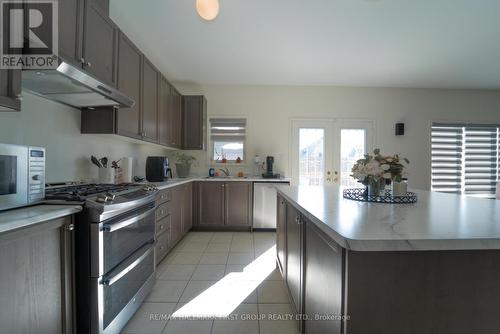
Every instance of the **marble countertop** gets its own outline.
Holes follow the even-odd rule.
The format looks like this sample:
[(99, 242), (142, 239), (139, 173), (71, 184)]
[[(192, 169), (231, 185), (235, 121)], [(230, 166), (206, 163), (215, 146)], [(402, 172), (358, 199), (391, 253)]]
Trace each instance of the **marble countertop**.
[(414, 204), (388, 204), (357, 202), (343, 198), (341, 190), (338, 186), (277, 186), (278, 191), (321, 230), (331, 237), (344, 248), (356, 251), (460, 250), (481, 249), (500, 249), (500, 201), (418, 190), (411, 190), (418, 194), (418, 202)]
[(211, 182), (237, 182), (235, 181), (244, 182), (255, 182), (278, 183), (285, 183), (290, 182), (290, 178), (270, 179), (258, 177), (247, 177), (243, 178), (235, 177), (226, 178), (222, 177), (215, 177), (193, 176), (195, 177), (169, 179), (168, 181), (162, 182), (151, 182), (157, 187), (161, 190), (173, 187), (187, 183), (196, 181)]
[(2, 234), (25, 228), (51, 220), (74, 214), (81, 211), (83, 207), (76, 205), (37, 205), (0, 212), (0, 234)]

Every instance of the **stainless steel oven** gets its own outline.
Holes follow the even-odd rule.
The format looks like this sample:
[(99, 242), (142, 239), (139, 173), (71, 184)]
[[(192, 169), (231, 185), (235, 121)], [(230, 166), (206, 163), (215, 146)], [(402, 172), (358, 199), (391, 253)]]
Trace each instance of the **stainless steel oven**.
[(117, 195), (107, 194), (109, 200), (102, 202), (102, 195), (86, 200), (83, 212), (77, 216), (76, 232), (77, 280), (77, 320), (79, 333), (102, 334), (119, 333), (136, 311), (151, 290), (155, 279), (154, 273), (155, 269), (154, 253), (155, 239), (155, 208), (157, 190), (133, 189), (126, 193)]
[(45, 149), (25, 146), (6, 144), (0, 144), (0, 211), (17, 207), (20, 207), (35, 203), (44, 199), (45, 173)]

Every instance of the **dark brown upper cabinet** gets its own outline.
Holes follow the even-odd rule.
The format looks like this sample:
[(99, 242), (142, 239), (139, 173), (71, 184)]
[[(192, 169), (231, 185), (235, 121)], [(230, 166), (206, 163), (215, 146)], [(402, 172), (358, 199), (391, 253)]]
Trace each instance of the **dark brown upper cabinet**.
[(82, 51), (83, 29), (84, 0), (66, 0), (58, 2), (58, 28), (59, 39), (58, 43), (59, 47), (59, 56), (66, 61), (77, 65), (82, 66)]
[(205, 150), (207, 138), (206, 134), (207, 106), (207, 102), (205, 96), (194, 96), (190, 95), (182, 97), (182, 128), (183, 132), (182, 137), (182, 148), (190, 150)]
[(162, 74), (160, 77), (159, 100), (158, 124), (159, 134), (159, 144), (166, 146), (171, 146), (172, 137), (171, 126), (172, 121), (171, 112), (172, 102), (171, 87), (166, 78)]
[(118, 47), (118, 80), (117, 88), (135, 101), (135, 105), (130, 108), (121, 108), (116, 111), (116, 133), (124, 136), (141, 139), (141, 122), (142, 92), (141, 88), (142, 68), (142, 62), (143, 60), (141, 52), (125, 34), (120, 33)]
[(111, 86), (116, 87), (116, 81), (117, 77), (116, 64), (118, 44), (118, 35), (119, 29), (94, 1), (87, 0), (85, 4), (84, 19), (83, 54), (82, 61), (82, 65), (85, 70)]
[(21, 70), (0, 70), (0, 111), (20, 111), (21, 107)]
[(143, 98), (142, 103), (142, 136), (143, 140), (154, 142), (158, 142), (158, 111), (159, 97), (158, 90), (160, 81), (158, 72), (152, 63), (145, 57), (143, 57), (143, 67), (142, 94)]
[(172, 97), (171, 98), (172, 103), (171, 108), (171, 127), (170, 127), (172, 135), (171, 140), (171, 147), (178, 148), (182, 148), (182, 97), (180, 93), (172, 86), (171, 93)]

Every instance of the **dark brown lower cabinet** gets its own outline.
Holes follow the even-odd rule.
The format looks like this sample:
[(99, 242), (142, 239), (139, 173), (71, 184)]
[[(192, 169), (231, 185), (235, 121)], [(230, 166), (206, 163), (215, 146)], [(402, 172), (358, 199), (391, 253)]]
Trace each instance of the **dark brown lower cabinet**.
[(204, 227), (211, 227), (224, 226), (224, 182), (217, 182), (197, 182), (198, 206), (198, 213), (197, 226)]
[[(287, 205), (286, 220), (286, 237), (287, 251), (286, 278), (286, 282), (297, 314), (302, 313), (302, 278), (303, 250), (302, 252), (303, 221), (299, 211), (291, 205)], [(301, 320), (298, 325), (301, 329)]]
[(182, 229), (185, 234), (192, 228), (193, 224), (193, 205), (192, 201), (193, 193), (193, 186), (191, 182), (184, 185), (183, 196), (182, 215), (183, 227)]
[(313, 224), (306, 221), (305, 228), (304, 267), (304, 312), (308, 317), (304, 324), (304, 333), (309, 334), (321, 334), (325, 333), (336, 334), (341, 334), (342, 323), (340, 318), (335, 319), (334, 316), (340, 317), (342, 313), (343, 268), (343, 249), (320, 231)]
[(73, 268), (74, 264), (73, 247), (74, 234), (71, 216), (36, 225), (16, 232), (0, 236), (0, 266), (1, 270), (0, 281), (0, 315), (1, 333), (29, 334), (33, 333), (42, 334), (74, 333)]
[(282, 274), (286, 277), (286, 216), (287, 206), (286, 202), (282, 197), (278, 195), (277, 200), (277, 215), (276, 238), (277, 258)]
[(192, 184), (189, 183), (160, 191), (157, 198), (156, 220), (156, 241), (157, 243), (155, 248), (157, 265), (192, 227)]
[(196, 222), (196, 227), (231, 228), (251, 228), (252, 221), (253, 199), (253, 183), (244, 181), (235, 181), (227, 182), (209, 181), (197, 183), (197, 208), (198, 218)]

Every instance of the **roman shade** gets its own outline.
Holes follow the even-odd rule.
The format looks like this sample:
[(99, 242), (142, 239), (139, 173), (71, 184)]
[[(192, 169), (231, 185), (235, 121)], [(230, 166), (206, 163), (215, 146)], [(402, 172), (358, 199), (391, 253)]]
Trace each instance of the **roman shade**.
[(237, 141), (241, 141), (245, 140), (246, 130), (246, 119), (240, 118), (210, 118), (210, 127), (211, 139), (214, 141), (223, 141), (228, 142)]
[(496, 183), (499, 179), (500, 157), (500, 125), (473, 124), (433, 123), (431, 139), (431, 157), (432, 191), (462, 194), (495, 194)]

